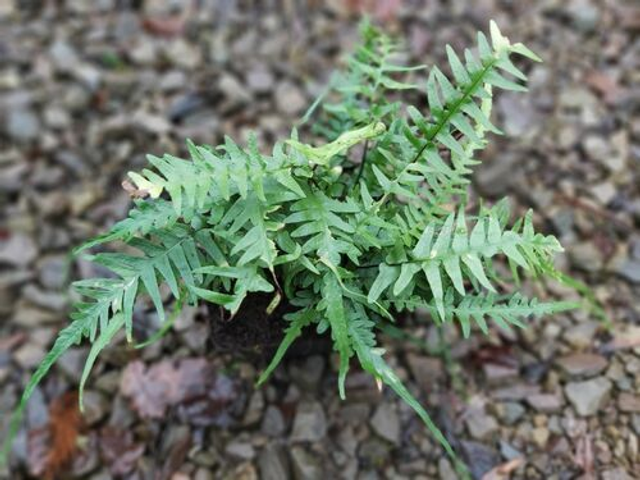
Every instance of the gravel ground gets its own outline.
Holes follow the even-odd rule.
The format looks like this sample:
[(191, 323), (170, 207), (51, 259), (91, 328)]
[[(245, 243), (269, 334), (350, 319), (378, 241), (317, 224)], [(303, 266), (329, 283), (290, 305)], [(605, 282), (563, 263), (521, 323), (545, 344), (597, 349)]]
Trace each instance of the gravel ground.
[[(417, 329), (427, 348), (385, 340), (391, 361), (453, 441), (478, 478), (551, 479), (640, 479), (640, 9), (632, 0), (450, 1), (378, 1), (373, 13), (391, 31), (405, 34), (412, 58), (429, 64), (442, 60), (445, 43), (464, 48), (492, 17), (511, 38), (524, 41), (546, 61), (532, 67), (530, 95), (501, 95), (497, 102), (498, 121), (507, 134), (493, 143), (476, 178), (476, 189), (491, 199), (511, 194), (518, 210), (535, 206), (539, 228), (557, 234), (568, 251), (559, 260), (565, 270), (590, 284), (613, 323), (609, 330), (595, 317), (581, 311), (539, 320), (526, 331), (461, 341), (455, 331), (445, 332), (452, 343), (450, 363), (437, 356), (438, 334), (432, 329)], [(357, 17), (347, 7), (369, 2), (294, 2), (69, 0), (65, 1), (0, 1), (0, 411), (3, 424), (24, 384), (67, 318), (69, 280), (96, 275), (93, 265), (69, 258), (69, 249), (126, 215), (130, 199), (120, 187), (125, 171), (142, 167), (145, 153), (182, 153), (185, 137), (213, 144), (225, 133), (241, 140), (254, 128), (265, 145), (286, 133), (355, 41)], [(86, 396), (87, 410), (80, 440), (81, 450), (61, 478), (193, 479), (455, 479), (451, 465), (412, 412), (388, 391), (379, 393), (371, 380), (355, 371), (348, 380), (348, 400), (338, 400), (334, 359), (318, 356), (287, 362), (264, 389), (253, 388), (260, 366), (233, 358), (207, 355), (207, 326), (194, 309), (183, 313), (172, 333), (157, 345), (136, 353), (121, 345), (109, 349), (95, 368)], [(87, 349), (81, 346), (68, 354), (35, 394), (12, 461), (0, 478), (46, 478), (47, 426), (77, 385)], [(528, 285), (541, 297), (573, 298), (573, 294), (555, 285)], [(141, 331), (153, 329), (158, 320), (141, 310), (136, 317)], [(178, 381), (201, 394), (192, 402), (172, 389)]]

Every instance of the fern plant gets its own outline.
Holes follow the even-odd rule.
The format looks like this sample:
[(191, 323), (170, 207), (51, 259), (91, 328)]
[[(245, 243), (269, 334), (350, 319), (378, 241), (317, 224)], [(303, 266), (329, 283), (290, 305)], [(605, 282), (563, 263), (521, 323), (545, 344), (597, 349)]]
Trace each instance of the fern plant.
[[(476, 327), (486, 334), (491, 321), (501, 328), (524, 327), (527, 317), (552, 314), (575, 306), (566, 302), (543, 303), (512, 292), (522, 273), (560, 278), (550, 259), (562, 249), (556, 238), (535, 232), (530, 213), (512, 223), (506, 202), (474, 208), (468, 200), (469, 178), (490, 132), (500, 133), (490, 120), (493, 89), (525, 91), (526, 75), (511, 62), (514, 54), (537, 62), (539, 58), (521, 43), (511, 43), (491, 22), (491, 41), (479, 32), (476, 51), (464, 50), (462, 60), (450, 46), (446, 49), (451, 76), (432, 66), (424, 88), (405, 79), (426, 66), (406, 67), (393, 61), (401, 46), (367, 23), (361, 27), (363, 40), (342, 73), (333, 78), (328, 94), (314, 104), (303, 120), (314, 118), (313, 130), (326, 140), (320, 147), (303, 142), (294, 128), (290, 138), (275, 144), (270, 153), (261, 152), (253, 136), (244, 148), (228, 138), (217, 147), (187, 143), (190, 159), (148, 156), (149, 168), (129, 175), (135, 184), (138, 197), (127, 218), (115, 224), (109, 232), (80, 246), (78, 252), (109, 242), (125, 242), (135, 253), (96, 253), (90, 259), (114, 273), (110, 277), (78, 281), (73, 285), (83, 300), (75, 304), (70, 324), (59, 333), (54, 345), (28, 383), (12, 421), (10, 439), (17, 432), (22, 411), (37, 384), (65, 351), (87, 338), (92, 345), (80, 385), (80, 395), (97, 356), (122, 329), (131, 343), (134, 304), (148, 299), (164, 323), (161, 333), (172, 325), (164, 310), (170, 300), (160, 294), (164, 283), (178, 310), (184, 303), (211, 302), (235, 314), (254, 292), (271, 292), (270, 312), (285, 299), (296, 310), (284, 317), (288, 323), (281, 345), (258, 381), (262, 384), (281, 362), (288, 348), (307, 327), (330, 335), (339, 358), (338, 390), (345, 397), (345, 378), (354, 359), (381, 384), (387, 385), (412, 407), (452, 458), (454, 451), (423, 408), (388, 365), (376, 340), (376, 330), (405, 312), (418, 308), (428, 311), (436, 325), (457, 322), (466, 338)], [(401, 99), (404, 90), (424, 92), (427, 108), (404, 104)], [(508, 276), (493, 267), (502, 258), (511, 266)]]

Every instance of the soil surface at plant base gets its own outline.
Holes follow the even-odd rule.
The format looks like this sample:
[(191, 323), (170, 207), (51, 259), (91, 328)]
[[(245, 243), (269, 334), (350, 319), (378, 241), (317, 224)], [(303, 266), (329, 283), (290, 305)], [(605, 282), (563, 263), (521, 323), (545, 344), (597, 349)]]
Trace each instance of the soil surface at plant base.
[[(126, 216), (131, 198), (120, 186), (128, 171), (144, 168), (144, 153), (186, 155), (185, 139), (216, 145), (226, 134), (243, 143), (252, 129), (265, 152), (275, 139), (286, 137), (357, 39), (358, 9), (371, 6), (370, 16), (405, 39), (411, 63), (446, 65), (446, 43), (461, 52), (493, 18), (512, 41), (524, 41), (545, 63), (522, 63), (531, 80), (529, 94), (505, 93), (496, 97), (494, 120), (506, 135), (492, 138), (474, 178), (474, 189), (493, 201), (509, 195), (518, 214), (533, 206), (537, 228), (557, 235), (567, 251), (557, 259), (560, 268), (591, 286), (613, 322), (608, 331), (596, 316), (580, 311), (532, 321), (526, 331), (477, 333), (465, 341), (456, 328), (446, 329), (450, 363), (438, 351), (440, 337), (428, 318), (416, 313), (412, 330), (422, 345), (380, 335), (388, 361), (455, 446), (476, 479), (589, 479), (620, 480), (640, 478), (640, 125), (639, 115), (640, 11), (635, 0), (448, 1), (418, 0), (297, 2), (64, 0), (0, 1), (0, 439), (24, 385), (68, 319), (70, 281), (100, 275), (98, 268), (82, 259), (71, 260), (68, 251)], [(250, 303), (244, 319), (218, 324), (206, 306), (185, 309), (167, 336), (147, 349), (133, 350), (120, 341), (101, 355), (87, 384), (82, 422), (72, 403), (89, 349), (82, 344), (65, 355), (34, 394), (9, 465), (0, 468), (0, 479), (20, 480), (30, 478), (170, 480), (455, 479), (450, 462), (415, 414), (390, 391), (353, 366), (347, 380), (345, 402), (338, 397), (336, 355), (326, 351), (288, 357), (263, 387), (254, 386), (270, 354), (244, 355), (244, 345), (274, 345), (282, 326), (264, 315), (260, 303)], [(543, 298), (573, 299), (572, 292), (553, 284), (528, 283), (522, 289)], [(157, 316), (143, 305), (136, 313), (136, 334), (143, 339), (159, 328)], [(417, 85), (425, 85), (424, 72), (415, 72)]]
[[(214, 353), (228, 353), (265, 363), (269, 361), (275, 353), (283, 338), (288, 322), (282, 317), (294, 309), (285, 302), (281, 302), (275, 310), (269, 314), (267, 310), (273, 297), (267, 294), (253, 294), (248, 297), (235, 316), (230, 316), (229, 312), (212, 305), (207, 307), (203, 316), (203, 321), (211, 323), (209, 341), (210, 351)], [(331, 351), (332, 345), (329, 337), (325, 335), (317, 335), (315, 328), (306, 328), (287, 352), (287, 358), (302, 358), (314, 355), (326, 355)]]

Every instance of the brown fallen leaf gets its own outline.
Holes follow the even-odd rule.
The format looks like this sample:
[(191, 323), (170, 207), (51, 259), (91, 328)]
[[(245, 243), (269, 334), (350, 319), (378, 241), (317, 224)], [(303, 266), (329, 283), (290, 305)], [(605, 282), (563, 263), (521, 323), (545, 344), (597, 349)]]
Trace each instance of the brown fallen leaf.
[(497, 466), (482, 476), (482, 480), (503, 480), (508, 479), (511, 473), (518, 468), (524, 463), (524, 459), (521, 456), (503, 464)]
[(68, 467), (78, 451), (78, 438), (82, 424), (82, 418), (78, 408), (78, 397), (77, 392), (69, 392), (57, 398), (53, 403), (49, 412), (49, 422), (46, 427), (31, 431), (28, 438), (29, 460), (29, 468), (32, 475), (49, 480), (56, 478)]
[(168, 407), (205, 394), (211, 377), (211, 370), (205, 359), (184, 359), (176, 364), (169, 360), (164, 360), (155, 364), (148, 368), (140, 361), (134, 361), (127, 366), (122, 377), (120, 387), (123, 394), (131, 399), (132, 405), (142, 418), (159, 418), (163, 417)]

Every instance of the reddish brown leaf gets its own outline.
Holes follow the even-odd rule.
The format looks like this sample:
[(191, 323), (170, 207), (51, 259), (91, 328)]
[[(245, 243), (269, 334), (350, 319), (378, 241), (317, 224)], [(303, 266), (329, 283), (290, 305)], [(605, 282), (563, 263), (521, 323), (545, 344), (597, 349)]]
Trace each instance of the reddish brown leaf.
[(207, 382), (211, 375), (207, 362), (203, 359), (183, 359), (176, 365), (170, 360), (162, 361), (148, 368), (140, 361), (133, 362), (128, 365), (123, 374), (120, 387), (123, 394), (131, 399), (132, 404), (136, 411), (144, 418), (161, 418), (165, 413), (168, 407), (204, 394), (207, 388)]
[(47, 471), (51, 473), (51, 479), (60, 471), (65, 468), (73, 458), (77, 450), (77, 440), (82, 422), (82, 418), (78, 406), (78, 395), (75, 391), (64, 395), (53, 403), (50, 413), (50, 431), (52, 443), (52, 448), (49, 455), (47, 465)]
[(76, 392), (71, 392), (58, 397), (51, 406), (49, 414), (49, 422), (46, 427), (29, 432), (28, 444), (29, 454), (29, 467), (32, 475), (46, 479), (54, 479), (69, 466), (78, 451), (77, 439), (82, 425), (82, 418), (78, 408), (78, 397)]

